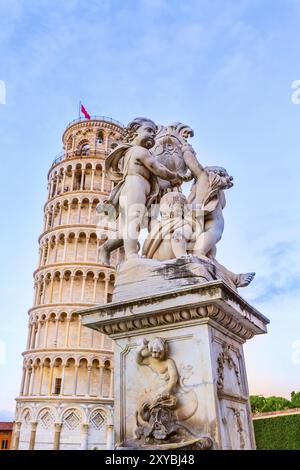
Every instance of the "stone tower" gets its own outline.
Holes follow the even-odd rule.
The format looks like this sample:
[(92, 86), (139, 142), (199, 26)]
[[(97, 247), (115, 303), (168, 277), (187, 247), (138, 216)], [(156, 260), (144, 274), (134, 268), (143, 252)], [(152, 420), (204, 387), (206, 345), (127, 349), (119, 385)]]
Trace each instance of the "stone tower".
[(112, 434), (113, 375), (112, 370), (112, 343), (109, 338), (82, 325), (76, 310), (89, 306), (110, 302), (114, 279), (114, 265), (119, 260), (115, 257), (111, 266), (101, 265), (98, 261), (98, 249), (103, 240), (104, 227), (98, 226), (96, 206), (111, 190), (111, 182), (105, 179), (104, 166), (105, 158), (121, 137), (124, 127), (118, 122), (106, 117), (95, 117), (90, 120), (78, 119), (70, 123), (63, 134), (63, 151), (54, 161), (48, 173), (48, 198), (44, 207), (44, 228), (39, 240), (39, 258), (38, 267), (34, 273), (34, 297), (33, 306), (29, 311), (28, 339), (24, 359), (20, 395), (17, 399), (16, 420), (14, 432), (14, 449), (101, 449), (111, 446)]

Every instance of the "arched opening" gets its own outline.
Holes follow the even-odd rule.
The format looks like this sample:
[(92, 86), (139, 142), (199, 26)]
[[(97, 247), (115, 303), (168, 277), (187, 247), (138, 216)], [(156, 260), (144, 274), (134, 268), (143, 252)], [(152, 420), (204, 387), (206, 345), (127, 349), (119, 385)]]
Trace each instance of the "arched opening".
[(84, 144), (81, 149), (81, 156), (85, 156), (89, 155), (90, 151), (90, 145), (88, 144)]
[(97, 262), (97, 237), (96, 233), (91, 233), (90, 235), (88, 249), (87, 257), (87, 261)]
[(51, 363), (50, 358), (45, 358), (43, 362), (43, 366), (41, 390), (41, 395), (46, 396), (48, 396), (50, 393), (49, 387), (50, 385), (51, 367)]
[(97, 164), (95, 168), (94, 185), (93, 183), (94, 190), (99, 191), (101, 191), (102, 185), (102, 166), (99, 164)]
[(75, 272), (72, 297), (72, 302), (81, 302), (82, 293), (83, 285), (83, 275), (82, 271), (79, 270)]
[(73, 190), (76, 191), (80, 190), (82, 177), (82, 168), (80, 164), (77, 164), (76, 166), (74, 178)]
[(88, 224), (89, 214), (89, 200), (86, 198), (85, 197), (82, 201), (81, 205), (80, 218), (80, 223), (83, 224)]
[(93, 272), (92, 271), (88, 271), (86, 275), (85, 289), (84, 296), (84, 302), (91, 303), (93, 303), (94, 285), (94, 279), (95, 277)]
[(66, 342), (67, 324), (67, 313), (64, 312), (59, 315), (58, 331), (57, 338), (57, 347), (64, 347)]
[(90, 190), (91, 190), (92, 171), (92, 165), (89, 163), (88, 163), (85, 168), (85, 188), (83, 189)]
[(86, 235), (84, 232), (80, 232), (78, 238), (77, 251), (76, 262), (82, 262), (85, 260), (86, 244)]
[(68, 209), (69, 203), (68, 205), (68, 200), (64, 200), (61, 205), (62, 208), (61, 213), (61, 225), (67, 225), (68, 221)]
[(65, 372), (64, 391), (63, 389), (64, 394), (69, 396), (71, 395), (75, 395), (76, 377), (75, 365), (75, 361), (74, 358), (69, 358), (66, 362), (65, 368)]
[(70, 270), (66, 270), (64, 273), (63, 278), (62, 301), (62, 303), (67, 303), (70, 301), (71, 291), (71, 272)]
[(102, 397), (106, 397), (106, 398), (110, 396), (111, 376), (111, 363), (109, 359), (105, 359), (103, 365), (102, 384), (102, 394), (101, 392)]
[(87, 359), (83, 358), (82, 358), (79, 363), (78, 374), (77, 391), (76, 395), (79, 396), (83, 396), (88, 394), (88, 376)]
[(100, 129), (97, 134), (97, 142), (98, 144), (102, 144), (104, 141), (104, 134), (102, 130)]
[(73, 198), (71, 203), (70, 216), (69, 223), (70, 225), (79, 223), (78, 222), (78, 211), (80, 210), (79, 207), (79, 201), (77, 198)]
[(71, 151), (73, 146), (73, 136), (70, 136), (67, 141), (67, 143), (66, 147), (67, 151)]
[(61, 299), (61, 289), (62, 287), (60, 282), (61, 278), (61, 273), (58, 271), (57, 270), (54, 274), (53, 279), (52, 294), (52, 298), (50, 292), (50, 302), (53, 303), (60, 303)]
[(47, 273), (44, 279), (43, 288), (43, 296), (41, 300), (42, 302), (44, 298), (44, 304), (50, 303), (51, 285), (51, 273)]
[(64, 192), (67, 192), (72, 191), (72, 167), (73, 166), (69, 165), (65, 168), (65, 181)]
[(63, 262), (64, 257), (65, 241), (65, 235), (62, 233), (58, 235), (57, 242), (57, 247), (56, 262)]
[(72, 232), (68, 234), (67, 240), (66, 255), (66, 259), (71, 262), (71, 261), (75, 261), (75, 234), (76, 233)]
[(71, 316), (70, 322), (69, 333), (69, 346), (72, 347), (77, 347), (78, 345), (79, 325), (79, 319), (78, 314), (74, 312)]
[(90, 396), (92, 396), (96, 397), (100, 395), (100, 364), (98, 359), (94, 359), (92, 362), (91, 374), (90, 385)]
[(52, 387), (51, 394), (54, 395), (60, 395), (62, 391), (62, 359), (60, 358), (56, 358), (54, 362), (53, 375)]
[(48, 347), (52, 348), (56, 346), (56, 315), (54, 312), (50, 314), (48, 321), (48, 334), (47, 347)]
[(46, 316), (44, 313), (41, 317), (40, 322), (39, 343), (39, 348), (43, 348), (45, 344), (46, 336), (46, 327), (47, 323)]

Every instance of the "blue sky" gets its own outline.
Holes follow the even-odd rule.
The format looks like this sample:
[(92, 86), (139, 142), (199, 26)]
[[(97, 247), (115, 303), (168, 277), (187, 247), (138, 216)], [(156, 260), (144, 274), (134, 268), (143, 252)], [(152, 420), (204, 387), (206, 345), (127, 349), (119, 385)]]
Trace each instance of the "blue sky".
[(299, 151), (300, 106), (292, 103), (292, 82), (300, 78), (300, 40), (299, 36), (300, 1), (288, 0), (151, 0), (0, 0), (0, 79), (6, 83), (6, 104), (0, 106), (1, 182), (2, 203), (0, 248), (2, 260), (0, 350), (6, 349), (6, 358), (0, 354), (0, 410), (14, 410), (14, 397), (18, 394), (21, 375), (21, 353), (25, 347), (27, 331), (27, 312), (33, 297), (32, 274), (37, 262), (37, 239), (42, 227), (42, 210), (46, 195), (46, 174), (53, 158), (61, 149), (61, 135), (67, 123), (77, 117), (80, 98), (91, 114), (106, 115), (125, 123), (136, 116), (144, 115), (164, 124), (176, 121), (186, 122), (196, 130), (193, 144), (202, 163), (224, 166), (234, 176), (235, 185), (227, 194), (224, 237), (218, 247), (218, 259), (236, 272), (257, 271), (253, 285), (242, 291), (243, 296), (271, 320), (269, 334), (252, 340), (245, 347), (250, 393), (289, 395), (292, 390), (299, 390), (300, 355), (298, 350), (300, 342), (300, 262), (299, 237), (300, 164)]

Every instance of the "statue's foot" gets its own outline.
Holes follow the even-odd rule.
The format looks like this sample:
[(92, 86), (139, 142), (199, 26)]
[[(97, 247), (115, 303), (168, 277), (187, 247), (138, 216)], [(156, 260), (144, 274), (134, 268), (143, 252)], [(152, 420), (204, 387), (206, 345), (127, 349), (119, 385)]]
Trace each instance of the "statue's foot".
[(99, 254), (99, 263), (109, 265), (110, 263), (110, 252), (105, 249), (101, 248), (100, 247)]
[(242, 273), (238, 275), (236, 285), (238, 287), (245, 287), (249, 285), (252, 281), (254, 278), (256, 273), (255, 272), (251, 272), (249, 273)]

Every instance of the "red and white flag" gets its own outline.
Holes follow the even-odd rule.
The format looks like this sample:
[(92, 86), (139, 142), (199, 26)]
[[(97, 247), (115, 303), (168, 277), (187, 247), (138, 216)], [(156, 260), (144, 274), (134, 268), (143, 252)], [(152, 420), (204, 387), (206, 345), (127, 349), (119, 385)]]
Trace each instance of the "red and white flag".
[(90, 120), (91, 118), (90, 114), (87, 111), (83, 105), (81, 104), (80, 110), (83, 115), (84, 115), (86, 119)]

